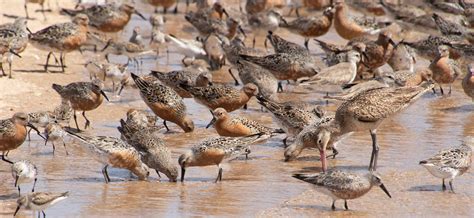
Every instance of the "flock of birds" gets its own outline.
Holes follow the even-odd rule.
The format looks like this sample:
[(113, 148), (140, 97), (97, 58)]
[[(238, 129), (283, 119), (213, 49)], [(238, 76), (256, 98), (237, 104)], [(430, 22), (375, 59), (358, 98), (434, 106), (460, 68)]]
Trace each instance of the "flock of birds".
[[(131, 3), (78, 4), (75, 9), (62, 9), (61, 13), (71, 16), (71, 22), (55, 24), (33, 33), (27, 27), (28, 15), (27, 2), (36, 2), (43, 6), (44, 1), (27, 0), (25, 4), (26, 18), (21, 17), (0, 26), (0, 53), (9, 65), (8, 78), (12, 78), (12, 63), (29, 45), (48, 52), (44, 71), (48, 71), (50, 57), (54, 58), (64, 73), (66, 64), (64, 55), (73, 51), (90, 49), (103, 55), (104, 60), (87, 62), (86, 67), (90, 71), (91, 82), (76, 82), (65, 85), (53, 84), (52, 88), (61, 96), (62, 102), (52, 111), (25, 113), (17, 112), (11, 118), (0, 121), (0, 149), (3, 161), (12, 165), (12, 174), (19, 193), (21, 184), (34, 182), (32, 192), (19, 197), (17, 210), (24, 208), (44, 213), (44, 209), (68, 197), (68, 193), (34, 192), (37, 176), (37, 166), (26, 160), (12, 162), (7, 157), (8, 153), (22, 145), (31, 130), (52, 144), (61, 140), (66, 150), (65, 137), (73, 138), (82, 144), (96, 160), (104, 164), (102, 171), (106, 183), (110, 182), (107, 166), (128, 169), (141, 180), (147, 180), (151, 169), (175, 182), (180, 174), (183, 183), (187, 168), (214, 165), (218, 167), (217, 183), (223, 179), (222, 161), (238, 155), (249, 155), (251, 146), (278, 134), (286, 134), (284, 154), (285, 161), (295, 160), (305, 148), (316, 148), (320, 152), (322, 172), (314, 174), (294, 174), (293, 177), (312, 184), (333, 198), (332, 207), (334, 211), (336, 200), (343, 199), (348, 210), (347, 200), (361, 197), (374, 186), (378, 186), (391, 197), (376, 171), (379, 151), (377, 129), (384, 120), (396, 114), (430, 91), (438, 84), (444, 96), (443, 85), (451, 86), (459, 76), (465, 74), (462, 84), (465, 93), (474, 100), (474, 65), (469, 64), (474, 54), (470, 30), (439, 13), (419, 14), (420, 8), (402, 5), (398, 6), (382, 1), (377, 6), (353, 4), (355, 8), (362, 8), (377, 15), (380, 8), (396, 20), (381, 20), (369, 16), (355, 17), (343, 0), (330, 5), (321, 6), (323, 1), (292, 1), (291, 13), (295, 8), (298, 17), (291, 20), (281, 15), (282, 1), (270, 0), (265, 1), (247, 0), (245, 9), (235, 10), (225, 7), (225, 1), (210, 4), (206, 1), (196, 0), (197, 10), (186, 12), (185, 19), (200, 33), (196, 39), (182, 39), (163, 30), (166, 19), (156, 10), (149, 20), (152, 25), (151, 41), (147, 44), (138, 27), (134, 28), (132, 37), (128, 41), (117, 39), (117, 33), (123, 30), (133, 14), (146, 19)], [(142, 99), (152, 112), (130, 109), (118, 128), (122, 138), (92, 135), (82, 132), (78, 124), (76, 112), (82, 112), (86, 130), (91, 124), (85, 113), (100, 106), (104, 99), (109, 100), (104, 90), (105, 79), (113, 80), (112, 93), (118, 96), (125, 87), (138, 87)], [(161, 128), (154, 124), (161, 118), (166, 129), (171, 122), (186, 132), (192, 132), (195, 128), (193, 121), (189, 116), (182, 98), (191, 98), (211, 111), (213, 118), (207, 127), (213, 126), (219, 135), (200, 142), (179, 157), (177, 166), (171, 156), (171, 151), (158, 133)], [(367, 175), (361, 176), (350, 171), (327, 170), (327, 157), (336, 158), (338, 142), (356, 131), (369, 131), (372, 139), (372, 152)], [(432, 157), (420, 162), (429, 172), (443, 181), (442, 188), (446, 189), (445, 180), (449, 180), (450, 190), (454, 192), (452, 180), (470, 169), (473, 140), (467, 137), (461, 145), (441, 151)], [(325, 97), (342, 102), (333, 115), (329, 114), (320, 107), (278, 101), (278, 92), (284, 92), (282, 82), (286, 80), (298, 85), (312, 87), (343, 87), (343, 92)], [(160, 48), (174, 46), (183, 56), (184, 69), (168, 72), (153, 71), (149, 74), (128, 73), (130, 62), (135, 63), (137, 73), (140, 68), (140, 57), (144, 55), (160, 55)], [(411, 25), (418, 25), (424, 22), (433, 22), (440, 32), (420, 41), (394, 40), (394, 33), (387, 28), (396, 23), (403, 24), (404, 31)], [(270, 112), (280, 129), (270, 128), (250, 119), (231, 115), (233, 111), (244, 108), (254, 96), (264, 111)], [(345, 45), (334, 44), (314, 39), (325, 53), (324, 61), (327, 67), (320, 67), (321, 58), (310, 53), (309, 40), (326, 34), (332, 25), (338, 34), (349, 42)], [(432, 1), (431, 6), (446, 13), (464, 14), (468, 26), (474, 6), (463, 1), (459, 3)], [(241, 90), (226, 84), (217, 84), (212, 81), (212, 72), (227, 64), (231, 65), (229, 72), (237, 84), (243, 83)], [(304, 46), (291, 42), (276, 33), (280, 27), (305, 38)], [(177, 4), (176, 0), (145, 0), (151, 5), (164, 8), (163, 12)], [(431, 61), (431, 65), (414, 71), (416, 54)], [(125, 55), (130, 60), (125, 64), (110, 63), (108, 54)], [(265, 51), (255, 48), (256, 38), (260, 34), (266, 34)], [(301, 16), (300, 9), (320, 8), (323, 13)], [(249, 28), (254, 35), (252, 47), (247, 47), (245, 43)], [(380, 68), (387, 63), (394, 71), (389, 73), (381, 72)], [(274, 49), (274, 53), (267, 53), (268, 40)], [(68, 126), (71, 118), (75, 121), (75, 129)], [(44, 128), (44, 137), (37, 128)], [(59, 52), (59, 62), (54, 54)], [(2, 64), (3, 76), (7, 75)], [(333, 150), (329, 156), (326, 150)]]

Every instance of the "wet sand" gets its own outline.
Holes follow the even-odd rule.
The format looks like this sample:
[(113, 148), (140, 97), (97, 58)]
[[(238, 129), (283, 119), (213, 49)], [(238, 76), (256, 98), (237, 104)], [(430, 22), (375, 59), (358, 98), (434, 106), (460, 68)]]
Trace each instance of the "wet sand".
[[(453, 87), (453, 94), (449, 97), (439, 97), (428, 93), (403, 112), (385, 121), (378, 131), (378, 139), (381, 146), (378, 170), (393, 198), (389, 199), (380, 189), (375, 188), (364, 197), (349, 202), (350, 211), (343, 211), (343, 202), (337, 202), (338, 211), (334, 212), (330, 210), (331, 199), (313, 190), (310, 185), (292, 178), (294, 172), (319, 172), (321, 168), (318, 152), (314, 150), (305, 150), (297, 161), (283, 162), (282, 136), (275, 137), (262, 144), (253, 146), (249, 161), (239, 158), (224, 165), (223, 181), (217, 184), (213, 182), (217, 174), (217, 168), (213, 166), (202, 168), (188, 168), (184, 183), (170, 183), (163, 177), (161, 183), (153, 171), (148, 182), (139, 182), (125, 170), (109, 168), (112, 183), (105, 184), (101, 172), (103, 166), (87, 155), (80, 146), (71, 142), (67, 144), (70, 155), (66, 156), (62, 146), (57, 145), (53, 156), (51, 144), (45, 147), (43, 141), (33, 133), (32, 142), (26, 142), (18, 149), (9, 153), (10, 160), (28, 159), (36, 164), (39, 170), (39, 179), (35, 191), (70, 192), (70, 198), (46, 211), (47, 216), (59, 217), (86, 216), (90, 217), (135, 216), (165, 216), (169, 217), (186, 216), (338, 216), (473, 216), (474, 176), (471, 170), (454, 181), (456, 194), (441, 191), (441, 180), (430, 175), (418, 162), (447, 147), (458, 145), (464, 136), (474, 136), (474, 105), (464, 93), (458, 79)], [(94, 54), (74, 52), (67, 55), (67, 74), (41, 72), (47, 53), (29, 46), (20, 59), (15, 58), (13, 69), (15, 79), (0, 78), (0, 117), (4, 119), (19, 111), (50, 110), (61, 101), (59, 97), (50, 87), (52, 83), (65, 84), (81, 80), (87, 81), (89, 76), (83, 64)], [(121, 98), (101, 105), (98, 109), (88, 113), (93, 129), (86, 132), (93, 134), (119, 136), (116, 126), (129, 108), (147, 109), (136, 90), (127, 88)], [(212, 129), (204, 129), (211, 117), (207, 109), (187, 98), (185, 102), (197, 128), (193, 133), (184, 133), (174, 124), (169, 125), (172, 131), (163, 135), (163, 139), (172, 150), (175, 159), (198, 140), (218, 134)], [(330, 168), (365, 172), (369, 162), (371, 149), (371, 140), (368, 132), (358, 132), (340, 143), (338, 157), (328, 162)], [(0, 198), (0, 217), (11, 217), (16, 206), (17, 191), (10, 173), (10, 166), (2, 162), (0, 168)], [(163, 71), (180, 68), (181, 55), (174, 53), (172, 47), (169, 62), (162, 56), (157, 60), (144, 58), (141, 73), (147, 73), (149, 69), (159, 69)], [(167, 16), (166, 32), (189, 38), (197, 33), (183, 20), (183, 14)], [(324, 105), (321, 99), (325, 91), (310, 92), (300, 87), (288, 87), (296, 92), (279, 94), (281, 100), (299, 100)], [(268, 113), (260, 112), (260, 106), (252, 99), (247, 110), (239, 110), (232, 113), (257, 120), (269, 126), (276, 127)], [(68, 21), (68, 17), (57, 15), (56, 4), (52, 1), (54, 13), (48, 13), (48, 22), (43, 22), (41, 14), (29, 12), (39, 20), (31, 21), (28, 25), (32, 31), (36, 31), (54, 22)], [(149, 31), (149, 24), (135, 16), (120, 37), (126, 39), (136, 24), (142, 25), (143, 30)], [(0, 0), (0, 12), (6, 9), (17, 15), (24, 15), (22, 2), (14, 5)], [(212, 74), (218, 82), (233, 83), (225, 68)], [(280, 29), (278, 34), (302, 44), (303, 39)], [(332, 29), (331, 32), (320, 39), (336, 42), (343, 42)], [(333, 112), (339, 103), (330, 102), (326, 109)], [(62, 7), (73, 8), (73, 2), (59, 1)], [(141, 7), (141, 12), (149, 16), (153, 8)], [(310, 47), (314, 53), (322, 52), (311, 42)], [(22, 185), (22, 193), (31, 189), (31, 185)], [(19, 216), (31, 216), (31, 212), (22, 211)], [(418, 61), (418, 67), (427, 65), (427, 61)], [(113, 61), (123, 63), (125, 58), (114, 58)], [(256, 44), (263, 47), (263, 41), (260, 37)], [(2, 16), (0, 22), (12, 21)], [(36, 5), (30, 5), (30, 11), (37, 9)], [(78, 116), (79, 122), (83, 125), (82, 117)], [(251, 36), (246, 43), (251, 46)], [(179, 8), (184, 11), (184, 4)]]

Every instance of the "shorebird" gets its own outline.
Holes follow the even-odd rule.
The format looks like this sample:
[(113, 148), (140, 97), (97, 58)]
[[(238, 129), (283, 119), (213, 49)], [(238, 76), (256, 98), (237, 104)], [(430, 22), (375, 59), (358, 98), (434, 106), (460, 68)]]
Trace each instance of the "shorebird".
[(320, 69), (317, 65), (315, 58), (308, 54), (298, 54), (280, 53), (276, 53), (278, 54), (273, 54), (262, 57), (257, 57), (245, 55), (239, 55), (242, 59), (258, 65), (268, 70), (274, 74), (277, 79), (282, 80), (296, 80), (303, 77), (310, 77), (316, 75)]
[(160, 176), (159, 172), (163, 173), (168, 177), (170, 181), (175, 182), (177, 181), (178, 173), (178, 168), (174, 163), (171, 158), (171, 152), (164, 142), (159, 137), (156, 132), (157, 128), (151, 127), (138, 127), (138, 129), (133, 126), (129, 127), (127, 123), (123, 120), (124, 119), (120, 120), (121, 126), (117, 128), (124, 137), (128, 143), (136, 149), (140, 153), (141, 159), (149, 168), (155, 169), (156, 173)]
[(258, 88), (258, 94), (268, 97), (273, 97), (281, 87), (282, 88), (279, 84), (277, 79), (270, 71), (252, 63), (241, 60), (243, 61), (238, 61), (235, 65), (239, 73), (239, 77), (243, 84), (247, 84), (251, 83), (256, 85)]
[(158, 13), (158, 7), (163, 7), (163, 13), (166, 14), (168, 9), (169, 8), (174, 5), (176, 5), (175, 9), (174, 9), (173, 13), (176, 14), (178, 13), (178, 1), (176, 0), (147, 0), (145, 1), (155, 7), (155, 13)]
[(12, 78), (12, 69), (13, 55), (20, 57), (22, 56), (18, 55), (27, 48), (28, 40), (29, 30), (27, 26), (27, 20), (24, 18), (17, 18), (12, 24), (8, 24), (0, 26), (0, 67), (2, 71), (2, 76), (6, 76), (5, 72), (3, 68), (3, 57), (6, 55), (9, 66), (9, 78)]
[(451, 191), (454, 193), (453, 185), (452, 183), (455, 177), (463, 175), (471, 166), (472, 148), (474, 141), (471, 136), (470, 138), (466, 138), (460, 146), (454, 147), (447, 149), (442, 150), (432, 157), (428, 159), (420, 161), (419, 164), (423, 166), (434, 176), (442, 179), (442, 190), (445, 191), (446, 190), (445, 179), (448, 179)]
[(64, 72), (65, 64), (65, 53), (67, 53), (79, 49), (81, 45), (85, 43), (87, 39), (87, 35), (89, 19), (86, 15), (82, 14), (78, 14), (73, 18), (72, 22), (57, 24), (47, 27), (37, 32), (30, 35), (29, 41), (32, 45), (41, 50), (48, 51), (49, 53), (47, 57), (45, 67), (45, 71), (47, 71), (49, 64), (49, 58), (53, 52), (60, 52), (60, 61), (62, 72)]
[(364, 20), (364, 22), (360, 22), (361, 20), (354, 17), (350, 17), (348, 9), (344, 1), (339, 1), (335, 3), (335, 7), (336, 11), (335, 10), (334, 26), (338, 34), (343, 38), (347, 40), (351, 40), (351, 39), (365, 35), (371, 35), (376, 34), (381, 31), (380, 27), (376, 21), (369, 22), (365, 22), (369, 20)]
[(164, 120), (163, 124), (169, 132), (169, 129), (166, 124), (166, 120), (172, 122), (178, 125), (182, 129), (186, 132), (192, 132), (194, 129), (194, 124), (190, 117), (186, 113), (186, 107), (184, 103), (182, 98), (171, 88), (165, 85), (159, 83), (153, 83), (141, 78), (136, 75), (132, 73), (132, 77), (135, 83), (139, 89), (141, 97), (147, 105), (156, 115)]
[(224, 64), (225, 66), (225, 59), (226, 61), (225, 53), (222, 47), (222, 42), (220, 38), (215, 34), (211, 33), (213, 34), (210, 34), (204, 39), (203, 44), (203, 48), (207, 55), (207, 59), (209, 63), (210, 67), (210, 70), (219, 70)]
[(463, 89), (467, 96), (471, 97), (474, 102), (474, 65), (472, 64), (468, 66), (468, 71), (462, 82), (462, 85)]
[(55, 123), (49, 123), (45, 128), (44, 133), (46, 138), (45, 142), (45, 146), (46, 146), (48, 141), (50, 141), (53, 147), (53, 155), (55, 151), (55, 146), (54, 142), (60, 140), (62, 141), (66, 154), (67, 155), (69, 155), (68, 150), (67, 152), (66, 144), (64, 140), (64, 138), (67, 134), (59, 124)]
[(310, 55), (309, 50), (302, 46), (293, 42), (288, 41), (274, 33), (270, 31), (269, 31), (267, 35), (267, 38), (271, 43), (275, 51), (275, 53), (286, 53), (293, 54)]
[(44, 9), (44, 4), (46, 0), (25, 0), (24, 7), (25, 12), (26, 16), (26, 19), (32, 19), (29, 16), (27, 6), (28, 3), (35, 3), (40, 5), (41, 7), (41, 9), (40, 10), (36, 10), (37, 13), (39, 11), (43, 13), (44, 20), (47, 20), (45, 13), (46, 12), (50, 12), (53, 10), (49, 9)]
[(231, 117), (227, 111), (223, 108), (218, 108), (213, 111), (211, 110), (213, 117), (212, 121), (205, 127), (207, 128), (213, 125), (217, 132), (221, 136), (234, 137), (247, 136), (255, 134), (262, 133), (266, 135), (271, 135), (277, 133), (285, 133), (280, 129), (276, 129), (264, 126), (258, 122), (242, 117)]
[[(307, 125), (305, 125), (303, 129), (296, 135), (295, 140), (292, 144), (285, 148), (284, 153), (285, 161), (290, 161), (296, 159), (301, 153), (303, 149), (310, 148), (317, 148), (316, 142), (311, 140), (314, 134), (318, 127), (322, 125), (326, 125), (334, 120), (334, 116), (325, 116)], [(327, 157), (333, 157), (333, 160), (339, 152), (338, 152), (336, 143), (333, 143), (330, 148), (333, 153)], [(337, 141), (341, 139), (340, 138), (333, 140)]]
[(11, 118), (2, 120), (0, 120), (0, 151), (2, 151), (2, 160), (11, 164), (13, 163), (5, 158), (5, 152), (16, 149), (25, 141), (27, 133), (26, 126), (27, 126), (37, 131), (39, 136), (43, 137), (39, 132), (37, 128), (28, 122), (28, 115), (22, 112), (19, 112), (14, 114)]
[(67, 134), (80, 142), (93, 157), (97, 161), (105, 165), (102, 170), (102, 173), (106, 183), (111, 182), (107, 169), (109, 165), (113, 167), (122, 168), (128, 170), (137, 176), (139, 180), (147, 180), (149, 173), (149, 169), (141, 160), (139, 152), (129, 144), (118, 138), (106, 136), (89, 136), (84, 134), (76, 133), (66, 129)]
[(462, 74), (461, 70), (459, 68), (458, 64), (453, 60), (449, 58), (449, 47), (445, 45), (438, 46), (438, 54), (435, 60), (433, 60), (429, 67), (433, 74), (433, 80), (439, 85), (442, 96), (444, 92), (441, 85), (444, 84), (449, 84), (449, 96), (451, 93), (451, 88), (452, 84), (458, 76)]
[(71, 83), (65, 86), (59, 85), (53, 83), (52, 87), (61, 97), (61, 98), (70, 102), (73, 109), (74, 110), (73, 115), (77, 130), (80, 130), (77, 121), (76, 111), (82, 111), (82, 114), (86, 121), (85, 125), (85, 129), (90, 126), (90, 122), (86, 116), (84, 112), (94, 110), (102, 104), (104, 97), (108, 102), (109, 100), (104, 92), (101, 87), (104, 84), (99, 80), (95, 80), (92, 82), (77, 82)]
[(230, 112), (234, 111), (242, 107), (254, 96), (258, 95), (258, 88), (255, 84), (250, 83), (245, 85), (239, 90), (229, 86), (221, 85), (216, 85), (204, 87), (192, 87), (185, 84), (181, 84), (180, 87), (184, 89), (190, 93), (193, 97), (196, 102), (205, 106), (212, 110), (222, 107), (223, 108)]
[[(273, 32), (277, 30), (280, 24), (280, 22), (285, 22), (282, 17), (280, 13), (274, 10), (270, 10), (266, 12), (262, 12), (251, 15), (249, 15), (248, 22), (251, 28), (254, 35), (253, 40), (253, 46), (251, 47), (255, 48), (256, 41), (256, 37), (265, 34), (269, 31)], [(265, 39), (265, 49), (267, 49), (267, 44)]]
[(304, 43), (305, 47), (309, 50), (308, 44), (311, 37), (318, 37), (323, 35), (327, 33), (331, 26), (334, 15), (333, 8), (328, 6), (324, 11), (322, 16), (316, 17), (315, 16), (309, 17), (300, 17), (290, 22), (284, 22), (280, 23), (280, 27), (286, 28), (292, 32), (300, 35), (304, 37), (305, 39)]
[(310, 111), (299, 105), (291, 103), (279, 103), (261, 95), (257, 95), (256, 97), (259, 102), (258, 103), (264, 107), (272, 113), (273, 120), (284, 130), (287, 135), (283, 142), (286, 147), (286, 141), (288, 137), (293, 137), (302, 131), (304, 127), (312, 123), (317, 121), (325, 114), (319, 106)]
[(20, 197), (21, 195), (20, 188), (20, 184), (29, 183), (33, 182), (32, 192), (34, 192), (35, 187), (37, 180), (37, 174), (38, 174), (36, 166), (27, 160), (16, 161), (12, 166), (12, 177), (14, 178), (15, 182), (15, 187), (18, 187), (18, 193)]
[(329, 196), (333, 199), (331, 207), (332, 210), (336, 210), (335, 204), (336, 200), (343, 199), (345, 209), (349, 210), (346, 200), (359, 198), (369, 192), (373, 186), (378, 186), (386, 193), (389, 198), (392, 197), (382, 182), (380, 177), (372, 172), (368, 173), (364, 176), (361, 176), (353, 173), (341, 171), (331, 171), (326, 173), (308, 174), (294, 174), (293, 177), (300, 180), (313, 184), (318, 191)]
[(122, 4), (118, 7), (114, 4), (107, 4), (105, 5), (95, 5), (91, 7), (79, 10), (62, 9), (61, 11), (69, 15), (74, 16), (78, 14), (86, 14), (90, 21), (89, 25), (94, 28), (100, 31), (105, 32), (112, 32), (112, 33), (120, 31), (127, 25), (131, 18), (131, 14), (136, 14), (144, 20), (147, 19), (140, 13), (131, 5), (127, 4)]
[(399, 42), (394, 47), (391, 57), (387, 60), (387, 65), (388, 63), (393, 70), (394, 71), (409, 70), (410, 72), (414, 72), (416, 62), (416, 58), (415, 53), (412, 48), (411, 48), (404, 44)]
[(351, 50), (348, 54), (348, 62), (344, 62), (333, 66), (322, 69), (318, 74), (312, 77), (305, 83), (323, 85), (345, 85), (353, 82), (357, 75), (357, 66), (361, 58), (359, 53)]
[(358, 131), (365, 131), (369, 130), (372, 140), (372, 153), (369, 166), (369, 170), (375, 171), (377, 165), (379, 146), (376, 139), (378, 126), (387, 118), (399, 112), (414, 102), (426, 92), (434, 87), (433, 83), (429, 82), (416, 87), (382, 88), (372, 89), (362, 92), (341, 104), (336, 111), (335, 119), (329, 122), (325, 125), (321, 125), (313, 132), (311, 140), (316, 142), (321, 155), (322, 167), (324, 173), (327, 169), (326, 162), (326, 148), (333, 143), (337, 142), (337, 139), (342, 137), (347, 134)]
[(183, 98), (191, 98), (193, 97), (189, 92), (184, 89), (180, 87), (180, 84), (184, 84), (195, 87), (203, 87), (212, 85), (212, 74), (209, 72), (205, 72), (201, 73), (197, 71), (190, 70), (186, 70), (172, 71), (167, 73), (156, 71), (152, 71), (151, 74), (161, 81), (164, 84), (172, 88)]
[(261, 140), (263, 134), (258, 134), (242, 137), (220, 137), (210, 138), (203, 141), (198, 144), (194, 145), (190, 150), (180, 156), (178, 160), (179, 164), (181, 167), (181, 182), (184, 182), (184, 178), (186, 170), (186, 168), (197, 166), (205, 166), (216, 165), (219, 169), (217, 177), (215, 182), (222, 180), (222, 172), (223, 170), (220, 165), (225, 159), (229, 159), (238, 155), (243, 154), (247, 155), (251, 152), (249, 145), (257, 141)]
[(373, 41), (372, 40), (368, 40), (364, 37), (352, 40), (347, 44), (352, 45), (355, 43), (363, 42), (365, 45), (365, 52), (363, 52), (364, 57), (365, 57), (362, 61), (361, 67), (366, 68), (371, 71), (375, 70), (385, 64), (393, 54), (393, 50), (396, 44), (392, 39), (391, 33), (387, 31), (382, 31), (384, 32), (379, 33), (377, 40)]
[(33, 192), (35, 193), (30, 193), (21, 197), (17, 200), (17, 207), (15, 211), (13, 216), (17, 216), (16, 215), (20, 209), (20, 208), (24, 208), (27, 210), (33, 210), (34, 212), (38, 212), (38, 217), (40, 217), (40, 212), (42, 212), (44, 218), (46, 217), (45, 214), (44, 210), (69, 197), (69, 192), (60, 193), (42, 192)]

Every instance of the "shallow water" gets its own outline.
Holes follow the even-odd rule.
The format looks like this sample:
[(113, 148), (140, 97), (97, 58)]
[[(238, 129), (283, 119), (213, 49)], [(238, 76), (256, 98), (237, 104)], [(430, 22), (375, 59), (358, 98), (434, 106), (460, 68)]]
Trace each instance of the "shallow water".
[[(430, 175), (418, 162), (447, 147), (458, 145), (464, 136), (474, 136), (474, 105), (463, 92), (458, 79), (453, 87), (453, 94), (449, 97), (439, 97), (428, 93), (403, 112), (386, 120), (378, 131), (378, 139), (381, 146), (378, 170), (393, 198), (389, 199), (380, 189), (376, 188), (362, 198), (349, 202), (350, 211), (330, 211), (331, 199), (312, 190), (311, 186), (291, 177), (292, 173), (321, 171), (318, 152), (306, 149), (297, 160), (289, 163), (283, 161), (282, 136), (273, 137), (262, 144), (253, 146), (249, 161), (239, 157), (224, 165), (223, 182), (213, 183), (218, 171), (216, 166), (188, 169), (184, 183), (169, 183), (165, 177), (160, 182), (153, 171), (148, 182), (137, 181), (125, 170), (109, 168), (112, 183), (105, 184), (101, 172), (103, 166), (90, 157), (78, 146), (71, 142), (67, 143), (70, 155), (66, 156), (63, 147), (58, 144), (54, 156), (50, 143), (46, 148), (36, 135), (31, 143), (27, 142), (8, 156), (11, 160), (29, 159), (38, 166), (39, 176), (36, 191), (70, 192), (70, 198), (45, 211), (48, 216), (92, 216), (96, 217), (129, 216), (287, 216), (344, 215), (367, 216), (411, 216), (415, 215), (432, 216), (473, 216), (474, 176), (471, 170), (454, 181), (456, 194), (441, 191), (441, 180)], [(128, 108), (147, 108), (135, 89), (126, 89), (119, 100), (103, 104), (98, 110), (88, 113), (94, 129), (87, 131), (92, 134), (119, 136), (116, 127)], [(208, 109), (187, 98), (185, 102), (196, 126), (195, 132), (184, 134), (175, 124), (168, 124), (173, 131), (163, 134), (163, 139), (172, 150), (175, 159), (194, 143), (207, 137), (217, 135), (213, 129), (204, 129), (211, 117)], [(364, 172), (368, 166), (371, 149), (371, 140), (368, 132), (358, 132), (339, 144), (340, 153), (335, 160), (329, 159), (329, 167)], [(14, 210), (17, 192), (10, 174), (10, 167), (2, 162), (0, 168), (0, 201), (0, 216), (10, 217)], [(148, 58), (143, 59), (142, 72), (147, 73), (149, 69), (159, 69), (163, 71), (180, 68), (181, 55), (176, 54), (171, 47), (169, 61), (162, 55), (157, 62)], [(338, 106), (333, 101), (326, 105), (320, 100), (324, 92), (301, 94), (305, 90), (299, 87), (288, 87), (300, 93), (282, 93), (279, 97), (283, 100), (300, 100), (322, 105), (331, 112)], [(239, 110), (231, 114), (254, 119), (269, 126), (276, 127), (268, 113), (261, 112), (256, 100), (251, 100), (248, 110)], [(180, 15), (167, 17), (166, 31), (181, 36), (188, 36), (188, 25)], [(226, 68), (214, 74), (214, 79), (221, 82), (233, 83)], [(148, 23), (135, 17), (122, 35), (127, 38), (136, 23), (148, 27)], [(302, 38), (280, 31), (285, 38), (291, 37), (301, 44)], [(338, 38), (332, 29), (322, 40)], [(23, 193), (31, 189), (30, 185), (22, 185)], [(315, 54), (320, 52), (316, 45), (310, 44)], [(20, 216), (30, 216), (31, 212), (22, 211)], [(337, 202), (336, 207), (343, 208), (342, 202)], [(127, 61), (122, 58), (114, 58), (114, 61)], [(150, 8), (143, 13), (151, 13)]]

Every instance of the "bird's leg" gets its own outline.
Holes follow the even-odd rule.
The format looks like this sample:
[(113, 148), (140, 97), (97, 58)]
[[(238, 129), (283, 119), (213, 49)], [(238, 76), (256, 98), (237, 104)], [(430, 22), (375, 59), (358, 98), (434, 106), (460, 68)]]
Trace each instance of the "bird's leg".
[(281, 92), (279, 93), (283, 92), (283, 89), (281, 81), (279, 81), (278, 84), (277, 92)]
[(8, 161), (5, 157), (5, 152), (3, 152), (2, 156), (2, 160), (8, 163), (13, 164), (13, 162), (9, 160)]
[(161, 176), (158, 170), (155, 170), (159, 178), (161, 178)]
[(86, 116), (85, 113), (85, 112), (84, 110), (82, 114), (86, 121), (85, 125), (85, 129), (86, 129), (90, 126), (90, 122)]
[(446, 189), (445, 181), (446, 180), (442, 179), (442, 190), (445, 191)]
[(218, 175), (215, 181), (216, 184), (218, 181), (222, 181), (222, 173), (223, 169), (219, 166), (221, 165), (218, 165), (219, 171), (218, 170)]
[(450, 188), (453, 193), (455, 193), (454, 190), (452, 182), (452, 180), (449, 181)]
[(37, 177), (36, 179), (35, 177), (33, 186), (32, 191), (33, 192), (34, 192), (37, 181)]
[(110, 179), (107, 171), (108, 163), (107, 166), (106, 164), (102, 170), (103, 175), (106, 183), (110, 182)]
[(80, 131), (81, 131), (78, 125), (76, 111), (74, 110), (73, 116), (76, 126), (77, 130)]
[(165, 121), (164, 119), (163, 124), (167, 130), (168, 133), (170, 131), (166, 123), (166, 119)]
[(63, 145), (67, 156), (68, 155), (69, 155), (66, 147), (66, 143), (65, 143), (64, 139), (62, 139)]
[(346, 210), (349, 210), (347, 203), (347, 200), (343, 200), (345, 201), (344, 205)]
[(308, 46), (309, 42), (309, 38), (305, 38), (304, 44), (305, 48), (309, 51), (309, 44)]
[(47, 72), (48, 72), (49, 60), (50, 58), (53, 53), (54, 52), (49, 52), (47, 56), (46, 62), (44, 67), (44, 71)]
[(376, 171), (376, 168), (378, 156), (379, 147), (377, 143), (376, 136), (376, 129), (374, 130), (370, 130), (370, 132), (372, 140), (372, 147), (373, 147), (370, 164), (369, 165), (369, 171)]
[(30, 128), (27, 133), (28, 137), (28, 141), (31, 141), (30, 134), (30, 133), (32, 130), (32, 128)]
[(232, 68), (228, 68), (230, 69), (228, 71), (232, 78), (234, 79), (235, 85), (236, 86), (240, 85), (239, 81), (238, 81), (232, 72)]
[(282, 140), (283, 142), (283, 144), (285, 148), (288, 146), (287, 143), (288, 136), (287, 136)]
[(335, 200), (333, 200), (331, 208), (333, 211), (336, 210), (335, 204)]

